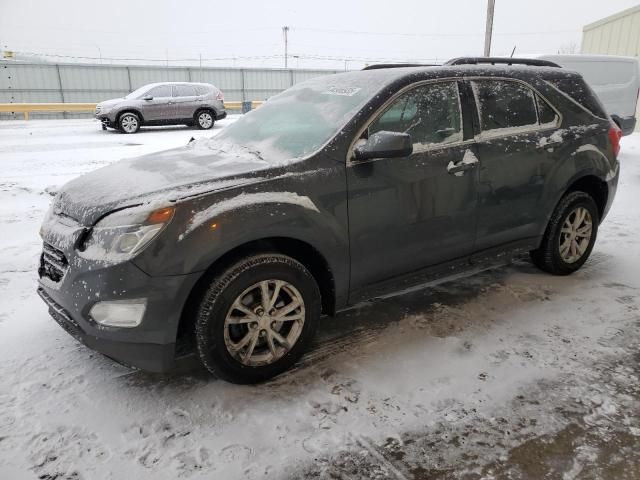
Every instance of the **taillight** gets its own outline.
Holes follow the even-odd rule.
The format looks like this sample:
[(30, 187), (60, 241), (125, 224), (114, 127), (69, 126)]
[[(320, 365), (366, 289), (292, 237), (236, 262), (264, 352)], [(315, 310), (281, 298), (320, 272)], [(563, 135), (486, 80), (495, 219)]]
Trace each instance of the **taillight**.
[(609, 131), (609, 138), (611, 142), (614, 154), (617, 157), (620, 150), (620, 140), (622, 136), (622, 132), (620, 128), (611, 120), (611, 125)]
[(219, 90), (216, 96), (216, 99), (222, 101), (224, 101), (224, 97), (222, 92), (220, 91)]

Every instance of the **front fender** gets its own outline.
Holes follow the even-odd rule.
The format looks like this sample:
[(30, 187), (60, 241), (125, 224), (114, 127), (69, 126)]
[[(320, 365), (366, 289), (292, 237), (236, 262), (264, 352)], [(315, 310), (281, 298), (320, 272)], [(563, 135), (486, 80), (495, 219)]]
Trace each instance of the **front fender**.
[(239, 193), (235, 191), (222, 198), (218, 197), (197, 199), (177, 209), (175, 223), (167, 232), (161, 235), (160, 241), (136, 260), (136, 264), (151, 275), (177, 275), (205, 271), (217, 260), (235, 248), (254, 241), (277, 237), (297, 240), (307, 243), (324, 257), (333, 275), (337, 294), (347, 291), (349, 275), (349, 249), (346, 210), (346, 201), (331, 195), (333, 201), (324, 198), (322, 202), (300, 193), (280, 191), (267, 192), (263, 191)]

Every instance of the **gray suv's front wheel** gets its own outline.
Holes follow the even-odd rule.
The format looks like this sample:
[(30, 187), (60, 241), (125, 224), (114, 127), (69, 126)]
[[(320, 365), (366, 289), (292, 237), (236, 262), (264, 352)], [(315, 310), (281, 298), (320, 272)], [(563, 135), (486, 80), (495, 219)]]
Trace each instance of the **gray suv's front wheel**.
[(201, 299), (196, 318), (196, 344), (200, 359), (207, 369), (220, 378), (236, 383), (255, 383), (266, 380), (290, 368), (303, 354), (313, 337), (320, 317), (321, 305), (319, 289), (314, 278), (302, 264), (288, 256), (273, 253), (251, 256), (235, 264), (213, 280)]
[(139, 130), (140, 126), (140, 120), (137, 114), (130, 112), (126, 112), (121, 114), (118, 121), (118, 126), (120, 130), (124, 133), (129, 134), (135, 133)]

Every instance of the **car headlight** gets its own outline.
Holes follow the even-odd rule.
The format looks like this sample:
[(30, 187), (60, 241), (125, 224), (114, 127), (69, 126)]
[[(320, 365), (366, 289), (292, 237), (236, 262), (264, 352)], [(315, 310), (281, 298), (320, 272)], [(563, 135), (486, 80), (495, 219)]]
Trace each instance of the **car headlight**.
[(102, 219), (93, 227), (84, 243), (84, 247), (79, 254), (86, 259), (116, 263), (131, 258), (143, 250), (164, 228), (172, 219), (175, 211), (175, 207), (165, 207), (150, 211), (147, 207), (141, 206), (120, 210), (108, 215)]

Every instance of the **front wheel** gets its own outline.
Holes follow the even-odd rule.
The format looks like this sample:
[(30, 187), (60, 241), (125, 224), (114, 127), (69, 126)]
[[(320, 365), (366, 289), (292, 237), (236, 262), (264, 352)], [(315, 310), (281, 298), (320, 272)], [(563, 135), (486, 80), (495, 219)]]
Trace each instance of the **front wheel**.
[(215, 121), (212, 112), (208, 110), (202, 110), (197, 113), (196, 116), (195, 122), (199, 129), (211, 129), (213, 126)]
[(277, 375), (288, 369), (301, 357), (315, 334), (321, 311), (320, 293), (315, 279), (301, 263), (284, 255), (274, 253), (256, 255), (240, 261), (215, 278), (201, 299), (196, 318), (196, 343), (199, 356), (203, 364), (211, 373), (230, 382), (246, 384), (261, 382)]
[(599, 214), (598, 209), (592, 197), (583, 191), (575, 191), (569, 193), (560, 201), (549, 222), (540, 247), (536, 250), (531, 252), (531, 257), (535, 265), (547, 272), (557, 275), (568, 275), (579, 269), (587, 260), (593, 248), (596, 239), (599, 222)]
[(140, 126), (140, 120), (137, 114), (130, 112), (128, 112), (121, 115), (118, 122), (119, 129), (124, 133), (129, 134), (135, 133), (139, 130)]

